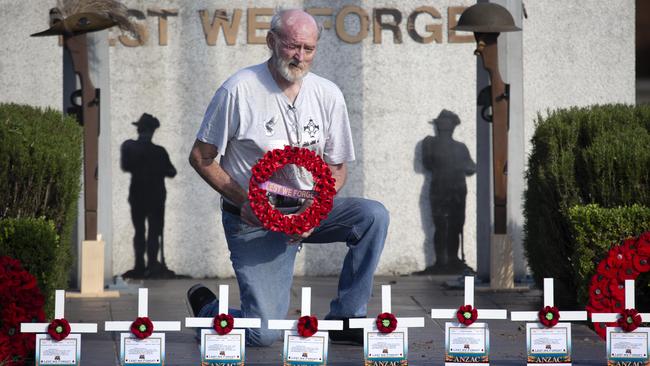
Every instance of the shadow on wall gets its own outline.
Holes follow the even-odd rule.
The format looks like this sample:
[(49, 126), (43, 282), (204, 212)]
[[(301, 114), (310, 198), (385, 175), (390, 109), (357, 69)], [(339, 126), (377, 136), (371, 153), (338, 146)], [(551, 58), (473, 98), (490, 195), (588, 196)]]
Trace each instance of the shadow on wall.
[[(131, 180), (128, 200), (131, 207), (131, 217), (135, 232), (133, 242), (135, 257), (134, 268), (124, 273), (123, 278), (175, 278), (175, 273), (166, 267), (163, 243), (166, 190), (164, 181), (165, 177), (173, 178), (176, 174), (176, 170), (171, 163), (167, 151), (161, 146), (153, 144), (152, 140), (154, 132), (160, 125), (159, 120), (151, 115), (144, 113), (137, 122), (131, 123), (137, 127), (138, 138), (126, 140), (121, 146), (121, 166), (122, 170), (131, 174)], [(145, 251), (147, 255), (147, 261), (146, 266), (144, 261)], [(157, 258), (160, 251), (160, 260)]]
[[(416, 146), (421, 153), (416, 152), (416, 159), (421, 158), (425, 182), (421, 194), (420, 205), (422, 221), (422, 226), (425, 231), (425, 252), (427, 263), (431, 263), (431, 254), (435, 254), (435, 264), (427, 266), (425, 270), (412, 273), (417, 275), (436, 274), (455, 274), (466, 273), (472, 270), (465, 264), (463, 236), (467, 190), (466, 178), (476, 173), (476, 165), (469, 153), (467, 146), (463, 143), (453, 139), (453, 131), (460, 122), (458, 115), (447, 110), (442, 110), (436, 119), (430, 122), (434, 125), (435, 136), (428, 136)], [(427, 185), (429, 189), (428, 196), (430, 205), (427, 207), (424, 197)], [(431, 218), (433, 222), (433, 239), (431, 235)], [(426, 210), (430, 208), (430, 215)]]

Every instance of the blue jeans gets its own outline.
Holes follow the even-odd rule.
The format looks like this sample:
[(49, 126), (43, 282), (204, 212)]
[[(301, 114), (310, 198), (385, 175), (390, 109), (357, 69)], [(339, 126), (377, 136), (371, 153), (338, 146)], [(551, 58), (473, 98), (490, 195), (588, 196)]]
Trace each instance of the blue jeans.
[[(247, 344), (255, 346), (269, 346), (281, 336), (281, 331), (266, 329), (268, 319), (285, 319), (288, 311), (295, 258), (299, 246), (288, 244), (289, 237), (284, 234), (246, 225), (237, 216), (223, 211), (222, 220), (230, 253), (230, 258), (239, 284), (240, 294), (241, 310), (229, 310), (230, 314), (236, 317), (261, 318), (262, 329), (247, 329)], [(368, 302), (371, 295), (374, 274), (385, 242), (389, 220), (389, 213), (381, 203), (363, 198), (335, 198), (332, 211), (327, 217), (304, 243), (317, 243), (346, 242), (349, 249), (344, 261), (339, 280), (337, 297), (331, 301), (328, 319), (336, 319), (365, 316)], [(214, 317), (218, 311), (218, 300), (202, 308), (198, 315), (202, 317)]]

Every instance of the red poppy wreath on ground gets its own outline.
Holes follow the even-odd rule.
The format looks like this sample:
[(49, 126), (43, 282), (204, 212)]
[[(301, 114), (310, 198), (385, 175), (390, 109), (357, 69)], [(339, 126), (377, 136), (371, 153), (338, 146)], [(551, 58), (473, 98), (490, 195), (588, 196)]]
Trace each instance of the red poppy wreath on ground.
[[(317, 155), (309, 149), (286, 146), (284, 149), (277, 149), (267, 152), (256, 164), (252, 169), (252, 175), (250, 180), (248, 197), (253, 211), (266, 229), (287, 234), (301, 234), (315, 227), (325, 218), (331, 210), (335, 193), (335, 180), (328, 165)], [(260, 186), (268, 181), (275, 172), (288, 164), (294, 164), (305, 168), (311, 173), (314, 183), (314, 201), (305, 211), (297, 215), (285, 215), (270, 204), (266, 195), (267, 191)]]
[(619, 326), (625, 330), (631, 327), (636, 328), (641, 321), (640, 316), (636, 317), (625, 312), (634, 309), (624, 310), (625, 298), (624, 284), (626, 279), (634, 280), (642, 273), (650, 271), (650, 232), (646, 232), (637, 238), (628, 238), (618, 245), (612, 247), (605, 258), (596, 266), (596, 273), (592, 277), (589, 289), (589, 302), (586, 308), (590, 316), (594, 313), (618, 313), (622, 314), (617, 322), (594, 323), (595, 330), (603, 340), (606, 339), (606, 328)]
[(40, 291), (36, 278), (23, 268), (20, 261), (7, 256), (0, 256), (0, 364), (7, 365), (34, 365), (35, 333), (20, 333), (20, 323), (41, 323), (45, 321), (45, 314), (43, 310), (44, 298)]
[(551, 327), (555, 326), (559, 322), (560, 316), (558, 308), (554, 306), (553, 307), (549, 306), (545, 306), (542, 310), (540, 310), (538, 314), (539, 320), (545, 327)]
[(299, 318), (297, 327), (299, 335), (303, 337), (310, 337), (315, 334), (318, 330), (318, 322), (317, 317), (313, 316), (306, 315)]
[(152, 321), (147, 317), (138, 317), (131, 325), (130, 330), (137, 338), (142, 339), (148, 338), (153, 333), (154, 327)]
[(472, 305), (462, 305), (457, 311), (456, 315), (458, 322), (464, 325), (468, 326), (472, 324), (477, 320), (478, 316), (477, 309), (473, 308)]
[(394, 331), (397, 327), (397, 320), (395, 316), (391, 313), (385, 312), (378, 315), (376, 319), (376, 326), (378, 330), (382, 333), (390, 333)]
[(229, 334), (232, 330), (234, 326), (234, 319), (231, 315), (222, 313), (216, 316), (213, 321), (213, 329), (220, 335), (224, 335)]

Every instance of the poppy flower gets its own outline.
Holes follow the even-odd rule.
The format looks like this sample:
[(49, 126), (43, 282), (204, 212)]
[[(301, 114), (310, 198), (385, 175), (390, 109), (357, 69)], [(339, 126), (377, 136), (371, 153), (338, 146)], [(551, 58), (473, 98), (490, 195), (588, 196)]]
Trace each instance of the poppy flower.
[(604, 276), (602, 277), (611, 278), (616, 278), (617, 274), (617, 272), (616, 268), (611, 267), (606, 259), (603, 259), (598, 265), (596, 270), (597, 274)]
[(637, 278), (639, 274), (639, 273), (634, 266), (632, 259), (630, 260), (625, 262), (619, 269), (617, 273), (617, 279), (624, 284), (625, 280), (633, 280)]
[(635, 254), (632, 259), (633, 266), (635, 270), (641, 273), (650, 271), (650, 257), (644, 256), (639, 254)]
[(610, 268), (619, 269), (626, 261), (625, 257), (626, 251), (620, 246), (616, 246), (611, 248), (606, 259), (607, 263)]
[(385, 312), (378, 315), (376, 319), (376, 326), (378, 330), (382, 333), (390, 333), (394, 331), (397, 327), (397, 318), (391, 313)]
[(635, 330), (641, 324), (642, 320), (640, 315), (636, 309), (626, 309), (621, 312), (620, 316), (621, 315), (617, 321), (617, 325), (622, 328), (626, 332), (630, 332)]
[(130, 329), (133, 334), (140, 339), (144, 339), (148, 337), (153, 333), (154, 327), (152, 321), (147, 317), (138, 317), (131, 325)]
[(468, 326), (472, 324), (477, 320), (478, 316), (477, 310), (470, 305), (462, 305), (457, 311), (456, 316), (458, 321), (462, 324)]
[(48, 326), (47, 331), (51, 338), (56, 341), (60, 341), (66, 338), (70, 333), (71, 329), (69, 323), (66, 319), (63, 318), (59, 319), (54, 319)]
[(554, 326), (558, 323), (560, 318), (560, 314), (558, 308), (554, 306), (553, 307), (549, 306), (545, 306), (542, 310), (539, 311), (538, 316), (540, 321), (544, 326), (549, 328)]
[(594, 275), (589, 290), (590, 297), (595, 300), (599, 300), (606, 296), (609, 296), (609, 282), (606, 280), (597, 281), (596, 278), (601, 275)]
[(646, 257), (650, 256), (650, 231), (643, 233), (639, 238), (637, 242), (637, 253)]
[(220, 335), (225, 335), (231, 332), (233, 328), (234, 324), (234, 318), (230, 314), (226, 314), (222, 313), (214, 317), (213, 323), (213, 327), (216, 332)]
[(316, 317), (307, 315), (299, 318), (298, 323), (298, 334), (303, 337), (310, 337), (315, 334), (318, 330), (318, 321)]
[(625, 292), (624, 281), (620, 281), (616, 279), (611, 279), (609, 283), (608, 287), (612, 298), (616, 300), (623, 301), (625, 300)]

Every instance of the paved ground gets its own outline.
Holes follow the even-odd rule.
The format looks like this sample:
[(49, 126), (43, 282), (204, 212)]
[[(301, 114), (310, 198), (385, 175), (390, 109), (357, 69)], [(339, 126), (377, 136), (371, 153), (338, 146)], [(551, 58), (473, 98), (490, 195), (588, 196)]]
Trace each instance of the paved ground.
[[(369, 314), (378, 314), (381, 307), (381, 284), (392, 284), (393, 312), (399, 316), (421, 316), (425, 318), (425, 328), (410, 329), (409, 360), (410, 365), (443, 365), (444, 331), (444, 321), (430, 319), (431, 308), (457, 308), (463, 301), (463, 291), (459, 289), (448, 289), (442, 284), (455, 278), (437, 276), (377, 277), (375, 283), (374, 295), (369, 305)], [(217, 292), (218, 284), (230, 284), (230, 305), (236, 307), (239, 297), (234, 279), (225, 279), (185, 280), (149, 280), (139, 283), (132, 283), (128, 290), (121, 291), (120, 298), (67, 298), (66, 303), (66, 318), (72, 322), (98, 322), (100, 331), (104, 329), (104, 320), (133, 320), (137, 314), (137, 286), (149, 287), (149, 316), (155, 320), (178, 320), (184, 323), (184, 318), (191, 315), (185, 296), (186, 290), (196, 282), (202, 282)], [(502, 320), (490, 320), (491, 365), (525, 365), (525, 323)], [(478, 308), (499, 308), (511, 311), (524, 310), (536, 310), (541, 306), (542, 294), (539, 290), (531, 290), (512, 292), (493, 292), (478, 286), (474, 301)], [(312, 286), (312, 312), (321, 319), (327, 313), (329, 301), (335, 294), (337, 279), (333, 277), (296, 277), (293, 286), (289, 318), (297, 318), (299, 313), (301, 286)], [(81, 363), (85, 366), (95, 366), (118, 365), (118, 336), (103, 331), (98, 334), (83, 334)], [(572, 329), (574, 365), (601, 365), (605, 363), (605, 343), (584, 324), (574, 324)], [(181, 332), (167, 333), (167, 365), (199, 366), (199, 349), (192, 330), (183, 328)], [(363, 359), (361, 346), (330, 345), (329, 365), (363, 365)], [(281, 363), (282, 344), (279, 342), (268, 348), (247, 347), (247, 365), (277, 365)]]

